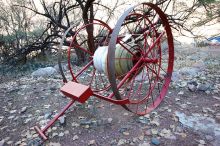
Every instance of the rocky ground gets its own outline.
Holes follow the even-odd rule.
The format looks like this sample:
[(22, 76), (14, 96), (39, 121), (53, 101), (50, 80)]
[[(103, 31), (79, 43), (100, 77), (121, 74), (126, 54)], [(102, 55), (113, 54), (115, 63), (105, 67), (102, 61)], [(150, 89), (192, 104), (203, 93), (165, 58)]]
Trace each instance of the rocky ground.
[[(51, 77), (39, 77), (35, 74), (35, 79), (30, 75), (4, 82), (0, 84), (0, 146), (21, 146), (30, 145), (55, 146), (85, 146), (89, 145), (100, 146), (106, 146), (110, 145), (115, 146), (127, 146), (131, 145), (138, 146), (163, 145), (176, 146), (176, 145), (185, 146), (203, 145), (212, 146), (220, 146), (220, 52), (220, 48), (215, 47), (197, 48), (189, 46), (177, 46), (175, 52), (175, 68), (172, 80), (173, 80), (169, 92), (164, 100), (157, 109), (145, 116), (138, 116), (128, 112), (121, 107), (92, 97), (83, 105), (76, 103), (72, 106), (60, 120), (56, 122), (54, 126), (48, 130), (47, 135), (49, 136), (49, 140), (43, 143), (34, 130), (34, 125), (44, 125), (64, 106), (68, 103), (69, 99), (65, 98), (59, 91), (62, 83), (58, 74)], [(50, 68), (54, 74), (55, 72), (54, 68)]]

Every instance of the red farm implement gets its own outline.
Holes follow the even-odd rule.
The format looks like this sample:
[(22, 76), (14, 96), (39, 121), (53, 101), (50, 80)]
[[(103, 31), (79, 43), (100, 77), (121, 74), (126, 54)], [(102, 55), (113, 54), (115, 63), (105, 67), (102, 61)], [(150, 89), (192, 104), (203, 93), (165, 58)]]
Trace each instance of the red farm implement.
[[(95, 19), (90, 22), (92, 23), (84, 24), (74, 31), (75, 32), (73, 36), (69, 37), (70, 42), (67, 51), (69, 73), (71, 74), (71, 79), (67, 79), (62, 69), (61, 60), (62, 49), (64, 41), (67, 40), (68, 32), (75, 28), (72, 26), (66, 31), (60, 44), (59, 68), (65, 85), (60, 89), (63, 94), (72, 100), (63, 108), (61, 112), (50, 121), (47, 126), (42, 129), (35, 127), (36, 130), (45, 141), (47, 138), (45, 133), (52, 124), (76, 101), (83, 103), (91, 96), (99, 98), (115, 104), (121, 105), (125, 109), (139, 115), (143, 115), (149, 113), (159, 105), (167, 93), (171, 78), (173, 69), (174, 57), (174, 51), (173, 38), (170, 26), (166, 16), (156, 5), (149, 3), (142, 3), (128, 8), (121, 16), (113, 29), (104, 22)], [(80, 50), (83, 54), (85, 59), (84, 64), (75, 69), (71, 62), (71, 53)]]

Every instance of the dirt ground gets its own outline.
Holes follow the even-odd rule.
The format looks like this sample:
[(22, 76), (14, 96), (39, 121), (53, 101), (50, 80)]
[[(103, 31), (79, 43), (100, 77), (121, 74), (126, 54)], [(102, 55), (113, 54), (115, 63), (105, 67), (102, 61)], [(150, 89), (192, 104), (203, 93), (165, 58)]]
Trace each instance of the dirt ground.
[[(152, 145), (173, 146), (193, 146), (198, 145), (217, 146), (220, 142), (219, 128), (214, 132), (208, 132), (199, 128), (195, 129), (182, 122), (178, 116), (177, 112), (182, 113), (189, 117), (195, 114), (212, 119), (211, 121), (216, 125), (220, 125), (220, 56), (220, 49), (214, 48), (204, 48), (206, 49), (194, 51), (177, 49), (176, 58), (176, 62), (182, 62), (177, 58), (184, 58), (187, 63), (187, 57), (192, 56), (199, 52), (208, 53), (208, 57), (201, 57), (195, 60), (202, 60), (205, 62), (211, 61), (211, 64), (207, 63), (203, 76), (193, 77), (204, 83), (212, 83), (216, 89), (212, 89), (205, 91), (198, 90), (190, 91), (187, 85), (182, 86), (178, 84), (189, 82), (190, 78), (181, 78), (179, 82), (172, 84), (166, 97), (157, 109), (145, 116), (138, 116), (127, 111), (121, 107), (92, 97), (83, 105), (76, 103), (65, 113), (65, 122), (57, 121), (54, 125), (48, 132), (49, 140), (44, 142), (40, 141), (38, 136), (33, 128), (36, 125), (44, 125), (50, 119), (63, 107), (68, 103), (69, 99), (64, 97), (58, 90), (62, 85), (61, 81), (59, 77), (51, 78), (42, 78), (34, 79), (29, 75), (0, 84), (0, 146), (28, 145), (57, 146), (85, 146), (89, 145), (100, 146), (115, 146), (119, 145), (130, 146), (148, 146)], [(218, 63), (213, 65), (213, 60)], [(183, 57), (182, 51), (184, 53), (185, 57)]]

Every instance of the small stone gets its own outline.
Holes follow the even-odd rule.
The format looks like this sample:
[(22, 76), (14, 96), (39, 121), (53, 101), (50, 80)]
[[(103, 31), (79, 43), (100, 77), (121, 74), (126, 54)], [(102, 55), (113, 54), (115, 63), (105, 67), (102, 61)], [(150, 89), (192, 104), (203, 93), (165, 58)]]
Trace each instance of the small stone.
[(65, 121), (66, 117), (65, 114), (63, 117), (62, 115), (59, 119), (60, 124), (63, 125), (65, 124), (66, 120)]
[(216, 116), (217, 119), (220, 120), (220, 114), (219, 112)]
[(16, 117), (14, 116), (9, 116), (8, 119), (10, 120)]
[(188, 84), (188, 87), (189, 91), (193, 92), (196, 91), (196, 86), (192, 84)]
[(46, 119), (50, 119), (52, 115), (52, 112), (47, 112), (46, 114), (45, 112), (44, 118)]
[(74, 122), (72, 124), (73, 127), (79, 127), (80, 125), (78, 123)]
[(210, 87), (210, 85), (208, 84), (202, 84), (198, 85), (197, 89), (200, 91), (204, 91), (204, 92), (208, 90)]
[(180, 95), (184, 95), (184, 93), (185, 92), (181, 91), (177, 94)]
[(0, 146), (4, 146), (5, 142), (4, 138), (3, 140), (0, 141)]
[(205, 91), (205, 93), (209, 95), (210, 93), (211, 95), (211, 91), (207, 91), (209, 90)]
[(86, 130), (87, 129), (91, 127), (89, 125), (85, 125)]
[(208, 135), (206, 135), (205, 138), (209, 141), (213, 141), (214, 139), (212, 136)]
[(17, 141), (15, 144), (16, 146), (21, 144), (22, 142), (21, 141)]
[(3, 121), (4, 117), (5, 116), (0, 116), (0, 123)]
[(61, 133), (60, 132), (58, 136), (60, 137), (63, 137), (64, 135), (64, 133), (62, 132)]
[(156, 129), (151, 129), (152, 136), (153, 135), (157, 135), (158, 134), (158, 130)]
[(28, 107), (22, 107), (21, 111), (19, 112), (22, 113), (26, 112), (27, 108)]
[(65, 130), (64, 133), (66, 135), (68, 135), (70, 132), (67, 130)]
[(17, 110), (11, 110), (10, 113), (13, 114), (17, 112)]
[(112, 118), (108, 118), (107, 120), (109, 124), (111, 124), (113, 119)]
[(152, 138), (151, 141), (152, 144), (156, 145), (160, 145), (160, 141), (156, 138)]
[(52, 127), (53, 132), (54, 131), (57, 130), (57, 127)]
[(183, 87), (182, 88), (187, 86), (187, 82), (184, 81), (179, 84), (178, 85), (179, 87)]
[(8, 145), (10, 145), (14, 142), (13, 141), (10, 141), (6, 142)]
[(55, 143), (51, 142), (50, 144), (49, 142), (49, 146), (61, 146), (61, 144), (59, 143)]
[(123, 132), (123, 135), (127, 136), (131, 134), (128, 132)]
[(79, 139), (80, 138), (76, 135), (74, 135), (73, 140), (74, 141)]
[(137, 138), (142, 141), (143, 139), (144, 141), (144, 135), (142, 135)]
[(92, 123), (92, 121), (91, 120), (83, 119), (81, 120), (80, 121), (80, 125), (91, 125)]
[(122, 114), (125, 116), (126, 116), (130, 115), (127, 113)]
[(27, 118), (26, 120), (25, 118), (24, 124), (26, 124), (32, 120), (32, 118)]
[(120, 139), (117, 145), (120, 146), (120, 145), (124, 145), (126, 142), (126, 140), (124, 139)]
[(58, 136), (58, 133), (52, 133), (52, 137)]
[(95, 144), (95, 140), (90, 140), (88, 144), (89, 145), (94, 145)]
[(203, 145), (205, 145), (207, 143), (203, 140), (199, 140), (199, 143)]
[[(219, 100), (220, 102), (220, 97), (214, 96), (213, 97), (213, 98)], [(1, 120), (1, 116), (0, 118)]]
[(150, 144), (145, 142), (145, 143), (137, 145), (140, 146), (150, 146)]
[(144, 117), (145, 116), (140, 116), (138, 120), (139, 122), (143, 124), (147, 124), (149, 122), (148, 118)]
[(38, 137), (38, 134), (35, 134), (31, 137), (35, 138)]

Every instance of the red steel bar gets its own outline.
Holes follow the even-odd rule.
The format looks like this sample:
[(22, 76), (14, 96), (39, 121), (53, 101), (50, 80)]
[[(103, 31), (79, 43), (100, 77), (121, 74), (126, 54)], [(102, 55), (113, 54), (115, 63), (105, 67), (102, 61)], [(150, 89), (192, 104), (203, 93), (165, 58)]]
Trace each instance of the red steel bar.
[[(130, 102), (128, 98), (120, 100), (115, 100), (111, 98), (108, 98), (111, 96), (107, 97), (103, 96), (95, 93), (93, 93), (93, 96), (95, 96), (99, 98), (107, 101), (112, 103), (120, 105), (129, 104)], [(114, 95), (113, 93), (113, 95), (112, 98)]]
[[(135, 65), (127, 74), (120, 82), (117, 87), (118, 88), (120, 88), (125, 82), (128, 78), (133, 72), (135, 69), (136, 71), (136, 69), (140, 64), (142, 61), (142, 57)], [(110, 94), (108, 98), (112, 98), (114, 95), (114, 93)]]
[(77, 77), (80, 76), (91, 64), (92, 66), (93, 60), (91, 60), (84, 68), (83, 66), (83, 70), (82, 68), (78, 74), (77, 72), (77, 76), (76, 74), (75, 78), (79, 78)]
[(41, 130), (40, 128), (36, 126), (34, 127), (35, 129), (44, 140), (47, 140), (48, 139), (45, 134), (45, 133), (48, 129), (49, 128), (57, 121), (57, 119), (63, 115), (68, 108), (69, 110), (69, 108), (75, 101), (76, 100), (72, 100), (60, 111), (61, 112), (57, 115), (50, 121), (49, 122), (46, 126), (46, 127)]

